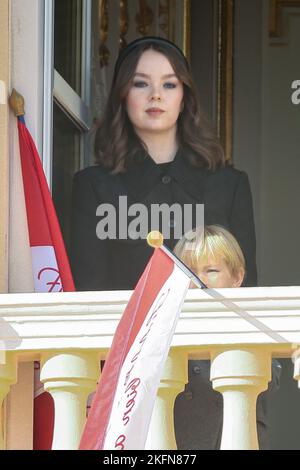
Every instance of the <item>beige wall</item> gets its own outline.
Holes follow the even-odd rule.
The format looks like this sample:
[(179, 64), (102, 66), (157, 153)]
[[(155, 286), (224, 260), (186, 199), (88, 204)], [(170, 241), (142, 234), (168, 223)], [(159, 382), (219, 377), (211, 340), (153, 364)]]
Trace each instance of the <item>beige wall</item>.
[[(10, 13), (11, 17), (10, 28), (11, 53), (10, 58), (10, 78), (11, 88), (15, 88), (25, 99), (25, 113), (26, 124), (31, 134), (41, 156), (43, 147), (43, 79), (43, 27), (44, 3), (39, 0), (10, 0)], [(8, 292), (34, 292), (32, 273), (31, 260), (24, 195), (22, 187), (22, 181), (18, 139), (17, 120), (11, 111), (9, 123), (10, 184), (9, 193), (10, 206), (9, 213), (9, 229)]]
[(247, 171), (250, 179), (253, 195), (258, 251), (257, 256), (259, 280), (259, 286), (300, 285), (300, 256), (299, 243), (300, 221), (299, 211), (300, 191), (299, 179), (300, 169), (300, 145), (299, 130), (300, 106), (293, 105), (291, 99), (292, 90), (291, 85), (294, 80), (300, 79), (299, 49), (300, 45), (300, 8), (288, 8), (283, 10), (283, 22), (285, 26), (284, 44), (279, 45), (280, 40), (271, 42), (269, 35), (269, 0), (254, 0), (250, 2), (236, 0), (234, 103), (234, 161), (237, 168)]
[(7, 292), (8, 269), (7, 256), (8, 224), (8, 116), (7, 93), (9, 86), (9, 0), (1, 0), (0, 5), (0, 87), (0, 292)]
[(10, 0), (11, 18), (11, 63), (10, 67), (11, 79), (11, 87), (13, 87), (23, 96), (25, 101), (26, 123), (41, 157), (43, 153), (43, 97), (44, 77), (43, 71), (44, 51), (44, 7), (45, 1), (37, 0)]
[[(288, 8), (284, 16), (285, 32), (285, 44), (270, 44), (269, 31), (269, 0), (236, 0), (234, 101), (234, 161), (237, 167), (246, 171), (249, 175), (253, 194), (257, 237), (259, 285), (300, 285), (300, 251), (299, 247), (300, 217), (299, 205), (300, 199), (299, 175), (300, 171), (300, 105), (296, 106), (291, 103), (291, 85), (293, 81), (300, 78), (299, 50), (300, 46), (300, 8), (294, 9)], [(300, 449), (298, 426), (300, 415), (300, 392), (292, 378), (294, 365), (290, 359), (281, 360), (282, 372), (279, 391), (271, 395), (268, 405), (268, 411), (270, 427), (270, 441), (272, 449)]]
[[(282, 45), (270, 44), (269, 38), (265, 34), (263, 49), (262, 120), (262, 148), (261, 181), (262, 187), (261, 212), (261, 278), (263, 285), (300, 285), (300, 251), (299, 247), (300, 215), (299, 209), (300, 197), (300, 186), (299, 182), (300, 168), (300, 134), (299, 130), (300, 116), (300, 105), (294, 105), (291, 100), (292, 91), (291, 85), (294, 80), (300, 79), (300, 63), (299, 59), (300, 41), (300, 8), (292, 8), (284, 10), (282, 17), (284, 25), (285, 34), (281, 37)], [(265, 22), (269, 21), (266, 11), (265, 13)]]
[[(29, 50), (31, 45), (24, 37), (25, 33), (30, 28), (31, 37), (40, 25), (25, 29), (21, 18), (32, 19), (32, 7), (37, 5), (36, 0), (34, 6), (30, 0), (31, 11), (27, 7), (27, 15), (18, 9), (21, 4), (15, 0), (0, 0), (0, 144), (0, 292), (8, 292), (10, 284), (10, 291), (33, 291), (28, 286), (28, 276), (20, 277), (20, 273), (24, 272), (24, 262), (27, 258), (24, 253), (19, 251), (25, 243), (29, 249), (28, 236), (26, 240), (24, 227), (20, 228), (20, 222), (25, 216), (25, 207), (16, 204), (16, 198), (21, 196), (19, 159), (16, 120), (9, 108), (7, 98), (13, 86), (28, 98), (30, 110), (37, 102), (41, 106), (41, 99), (34, 100), (28, 92), (29, 83), (32, 89), (39, 90), (37, 84), (33, 82), (32, 75), (27, 73), (29, 69), (33, 70), (32, 63), (36, 55), (30, 55), (31, 63), (25, 53), (24, 46)], [(18, 383), (13, 386), (4, 406), (6, 421), (7, 425), (5, 431), (7, 449), (32, 449), (33, 391), (33, 362), (20, 364), (18, 370)], [(41, 118), (33, 108), (32, 119), (28, 120), (31, 127), (36, 131), (35, 119), (41, 128)], [(8, 254), (10, 248), (11, 262), (15, 264), (14, 269), (8, 269)], [(12, 224), (13, 230), (9, 230), (9, 216)], [(9, 198), (9, 189), (12, 193)], [(14, 205), (13, 211), (10, 204)], [(41, 41), (36, 41), (39, 45)], [(37, 135), (37, 131), (32, 134)]]

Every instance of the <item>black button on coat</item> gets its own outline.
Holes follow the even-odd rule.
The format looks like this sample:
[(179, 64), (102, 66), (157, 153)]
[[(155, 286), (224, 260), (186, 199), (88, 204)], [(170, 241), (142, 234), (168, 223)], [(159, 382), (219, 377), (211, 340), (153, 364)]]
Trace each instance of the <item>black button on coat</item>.
[[(170, 206), (175, 203), (183, 207), (184, 204), (205, 204), (205, 225), (219, 224), (231, 231), (238, 241), (245, 256), (247, 274), (243, 286), (256, 286), (257, 280), (255, 253), (256, 247), (253, 215), (252, 198), (247, 174), (232, 167), (220, 168), (213, 172), (205, 169), (196, 168), (188, 162), (185, 150), (180, 150), (172, 163), (168, 168), (168, 175), (162, 174), (161, 168), (147, 155), (139, 163), (122, 174), (112, 175), (100, 166), (92, 166), (78, 172), (74, 175), (73, 190), (70, 260), (77, 290), (110, 290), (133, 289), (142, 273), (153, 251), (143, 239), (134, 240), (130, 239), (98, 240), (96, 233), (96, 227), (101, 218), (95, 215), (99, 204), (111, 204), (116, 210), (117, 229), (115, 233), (118, 237), (119, 205), (119, 196), (127, 196), (127, 205), (142, 203), (147, 207), (150, 215), (151, 204), (159, 204), (166, 203)], [(177, 241), (172, 237), (164, 242), (172, 249)], [(124, 220), (126, 209), (122, 208), (121, 216)], [(174, 226), (172, 219), (168, 227)]]

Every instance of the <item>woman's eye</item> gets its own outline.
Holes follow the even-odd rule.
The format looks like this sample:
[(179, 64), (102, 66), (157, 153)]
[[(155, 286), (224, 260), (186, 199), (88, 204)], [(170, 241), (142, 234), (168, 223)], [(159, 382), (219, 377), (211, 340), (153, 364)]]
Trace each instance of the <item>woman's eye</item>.
[(135, 81), (137, 82), (133, 82), (133, 86), (135, 87), (142, 88), (147, 86), (147, 83), (144, 81)]
[(166, 88), (171, 88), (169, 89), (176, 88), (177, 85), (176, 84), (171, 82), (168, 82), (164, 84), (165, 89)]
[(206, 273), (216, 273), (220, 272), (216, 269), (210, 269), (206, 271), (208, 272)]

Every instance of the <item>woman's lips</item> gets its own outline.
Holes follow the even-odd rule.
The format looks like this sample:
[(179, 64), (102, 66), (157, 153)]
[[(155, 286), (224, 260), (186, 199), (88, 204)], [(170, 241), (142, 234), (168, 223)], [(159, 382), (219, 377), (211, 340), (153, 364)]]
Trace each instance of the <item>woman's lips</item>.
[(158, 116), (165, 112), (165, 111), (159, 108), (150, 108), (146, 110), (146, 113), (149, 115), (154, 116)]

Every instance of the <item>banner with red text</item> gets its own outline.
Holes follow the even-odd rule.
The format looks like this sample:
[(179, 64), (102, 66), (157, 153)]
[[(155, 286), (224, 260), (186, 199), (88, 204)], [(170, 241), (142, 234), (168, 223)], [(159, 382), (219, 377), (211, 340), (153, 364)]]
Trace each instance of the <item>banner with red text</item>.
[(186, 293), (190, 283), (190, 279), (174, 262), (169, 256), (160, 249), (156, 249), (136, 287), (121, 319), (115, 334), (111, 348), (99, 383), (94, 398), (80, 444), (80, 449), (92, 450), (109, 449), (123, 450), (136, 449), (144, 449), (157, 391), (176, 325)]

